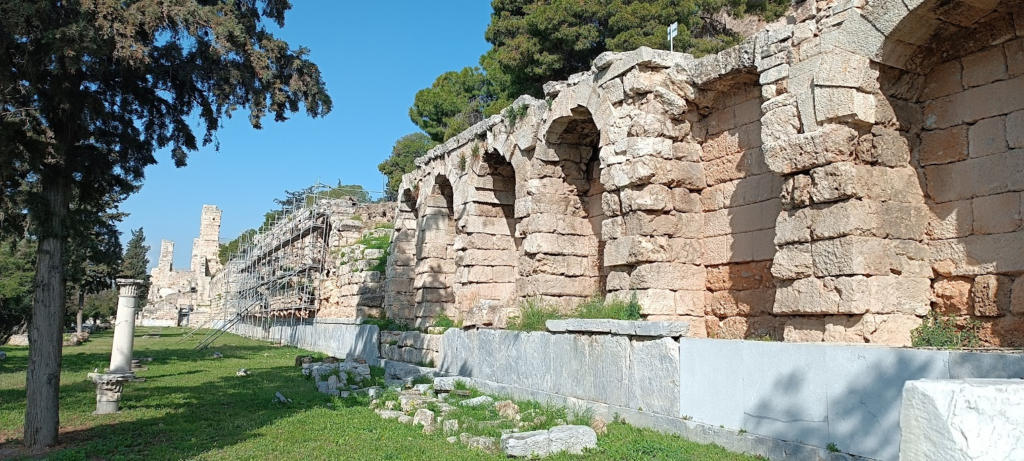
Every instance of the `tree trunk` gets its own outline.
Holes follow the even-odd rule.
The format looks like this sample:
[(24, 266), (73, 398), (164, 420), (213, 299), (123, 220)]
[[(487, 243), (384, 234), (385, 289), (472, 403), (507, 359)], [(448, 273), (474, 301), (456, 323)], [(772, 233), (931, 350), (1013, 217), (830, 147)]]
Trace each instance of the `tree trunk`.
[(42, 187), (41, 192), (46, 207), (37, 223), (40, 235), (38, 245), (33, 306), (29, 328), (30, 348), (26, 382), (27, 398), (24, 431), (24, 444), (35, 449), (57, 444), (59, 425), (59, 391), (61, 364), (62, 338), (66, 301), (66, 289), (64, 277), (65, 222), (69, 209), (70, 181), (59, 168), (43, 170), (40, 178)]
[(84, 301), (84, 290), (80, 289), (78, 295), (78, 301), (76, 317), (76, 330), (79, 335), (83, 332), (83, 323)]

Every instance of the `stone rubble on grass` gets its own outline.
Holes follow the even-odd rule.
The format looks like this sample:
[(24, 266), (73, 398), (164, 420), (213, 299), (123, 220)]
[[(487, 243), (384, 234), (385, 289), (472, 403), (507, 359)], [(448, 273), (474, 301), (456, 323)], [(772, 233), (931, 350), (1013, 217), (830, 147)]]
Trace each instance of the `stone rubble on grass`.
[[(315, 362), (304, 360), (308, 357), (301, 356), (296, 359), (296, 363), (301, 363), (303, 375), (313, 378), (319, 392), (331, 395), (346, 396), (352, 391), (358, 391), (363, 388), (360, 384), (370, 379), (370, 369), (365, 360), (346, 358), (343, 362), (336, 358), (329, 357), (322, 362)], [(349, 376), (358, 384), (347, 384)], [(373, 393), (371, 398), (380, 394)]]
[(5, 360), (7, 356), (6, 352), (0, 351), (0, 360)]
[(215, 351), (212, 355), (213, 358), (218, 359), (222, 358), (224, 356), (219, 352)]
[(418, 384), (413, 386), (413, 390), (422, 394), (427, 394), (431, 387), (431, 385), (429, 384)]
[(490, 453), (494, 454), (498, 452), (498, 445), (496, 439), (492, 437), (478, 436), (473, 436), (467, 433), (463, 433), (459, 435), (459, 441), (463, 444), (470, 448), (478, 449)]
[(459, 403), (459, 405), (464, 406), (475, 406), (490, 405), (494, 403), (493, 398), (485, 395), (465, 400)]
[(520, 409), (515, 403), (510, 400), (498, 402), (493, 405), (498, 412), (501, 417), (512, 420), (516, 418), (519, 414)]
[(240, 368), (236, 373), (236, 376), (241, 377), (245, 377), (250, 376), (250, 371), (244, 368)]
[(398, 422), (405, 424), (412, 424), (414, 418), (404, 414), (403, 415), (398, 417)]
[(454, 390), (457, 382), (461, 382), (468, 385), (470, 381), (466, 378), (460, 377), (435, 377), (433, 383), (433, 387), (436, 392), (446, 392)]
[(500, 442), (501, 452), (507, 456), (518, 457), (545, 457), (556, 453), (565, 452), (576, 454), (582, 454), (585, 448), (596, 448), (597, 434), (593, 429), (587, 426), (566, 425), (554, 427), (548, 430), (506, 434), (501, 437)]
[(435, 420), (435, 416), (434, 412), (424, 408), (416, 410), (413, 420), (413, 424), (416, 425), (429, 426), (434, 424)]
[(11, 336), (8, 341), (7, 344), (11, 346), (29, 346), (29, 339), (27, 334), (17, 334)]
[(459, 424), (458, 420), (454, 419), (450, 419), (444, 421), (442, 425), (443, 432), (446, 434), (454, 434), (458, 432), (459, 428)]
[(381, 418), (386, 419), (397, 419), (404, 415), (404, 413), (400, 411), (392, 410), (376, 410), (376, 412)]

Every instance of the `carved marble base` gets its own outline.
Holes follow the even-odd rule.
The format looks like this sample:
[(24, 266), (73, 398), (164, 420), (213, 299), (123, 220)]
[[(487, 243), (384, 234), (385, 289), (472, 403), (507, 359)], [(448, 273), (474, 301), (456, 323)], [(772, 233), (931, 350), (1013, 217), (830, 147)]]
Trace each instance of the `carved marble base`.
[(133, 373), (89, 373), (89, 378), (96, 383), (96, 396), (97, 406), (96, 410), (93, 414), (110, 414), (119, 412), (119, 405), (123, 392), (124, 383), (133, 380), (135, 377)]

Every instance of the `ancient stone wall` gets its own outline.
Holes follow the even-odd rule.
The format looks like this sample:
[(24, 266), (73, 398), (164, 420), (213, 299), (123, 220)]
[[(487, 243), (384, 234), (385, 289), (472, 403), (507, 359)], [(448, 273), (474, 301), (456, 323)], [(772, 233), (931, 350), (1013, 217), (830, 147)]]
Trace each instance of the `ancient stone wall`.
[(545, 86), (546, 101), (523, 96), (501, 115), (483, 121), (428, 153), (403, 180), (385, 291), (387, 315), (424, 326), (441, 313), (469, 324), (501, 326), (527, 297), (568, 308), (589, 296), (638, 297), (647, 320), (688, 320), (692, 336), (909, 344), (911, 331), (933, 310), (981, 319), (986, 345), (1024, 345), (1024, 233), (1021, 222), (1024, 181), (1024, 4), (1009, 0), (799, 1), (789, 15), (729, 50), (702, 58), (648, 49), (599, 55), (591, 70)]

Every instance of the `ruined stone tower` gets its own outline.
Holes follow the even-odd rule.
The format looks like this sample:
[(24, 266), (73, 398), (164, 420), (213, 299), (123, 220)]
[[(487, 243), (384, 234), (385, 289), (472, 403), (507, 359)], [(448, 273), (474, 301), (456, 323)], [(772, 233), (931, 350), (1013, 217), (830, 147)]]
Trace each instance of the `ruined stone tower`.
[(143, 325), (161, 326), (187, 323), (189, 318), (200, 314), (208, 315), (211, 299), (210, 280), (221, 268), (219, 257), (219, 234), (222, 210), (213, 205), (204, 205), (202, 210), (199, 237), (193, 240), (190, 269), (185, 271), (175, 271), (173, 267), (174, 241), (162, 240), (158, 266), (151, 271), (151, 286), (148, 299), (149, 305), (144, 308), (138, 322)]
[(193, 244), (191, 264), (191, 271), (199, 275), (210, 276), (220, 270), (219, 254), (219, 234), (222, 211), (213, 205), (204, 205), (202, 209), (199, 238), (193, 240)]

